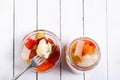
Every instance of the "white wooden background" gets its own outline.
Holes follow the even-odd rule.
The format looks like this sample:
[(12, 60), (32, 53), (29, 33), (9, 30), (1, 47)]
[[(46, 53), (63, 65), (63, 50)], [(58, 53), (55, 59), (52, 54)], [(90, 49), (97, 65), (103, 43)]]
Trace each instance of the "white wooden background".
[(102, 54), (101, 60), (97, 67), (90, 71), (86, 72), (82, 72), (81, 74), (74, 74), (66, 64), (63, 57), (62, 63), (56, 69), (52, 71), (47, 73), (41, 74), (34, 73), (30, 71), (27, 72), (17, 80), (120, 80), (120, 45), (120, 35), (119, 37), (120, 31), (120, 0), (0, 0), (0, 37), (1, 35), (0, 42), (0, 80), (9, 80), (14, 76), (25, 68), (22, 64), (23, 64), (18, 53), (18, 50), (20, 42), (24, 35), (34, 30), (39, 29), (46, 29), (53, 32), (54, 33), (61, 38), (64, 47), (69, 41), (79, 37), (86, 36), (91, 38), (95, 40), (99, 45), (101, 50), (101, 54)]

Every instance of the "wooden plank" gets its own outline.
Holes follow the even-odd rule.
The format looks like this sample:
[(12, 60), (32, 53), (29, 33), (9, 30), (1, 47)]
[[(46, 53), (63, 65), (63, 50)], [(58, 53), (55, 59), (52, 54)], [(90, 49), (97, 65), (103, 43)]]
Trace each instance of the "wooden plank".
[(93, 70), (86, 72), (85, 77), (86, 79), (84, 80), (107, 80), (107, 37), (106, 33), (107, 35), (106, 30), (106, 0), (83, 0), (85, 1), (84, 4), (84, 9), (85, 13), (84, 11), (85, 21), (85, 36), (89, 37), (96, 41), (98, 44), (100, 48), (101, 52), (101, 58), (100, 62)]
[[(59, 0), (39, 0), (38, 3), (38, 29), (44, 29), (52, 32), (58, 36), (60, 39), (60, 14), (59, 10), (60, 12)], [(55, 79), (60, 80), (60, 68), (58, 65), (54, 70), (47, 73), (39, 74), (38, 79), (40, 80), (44, 79), (45, 80), (57, 80)]]
[[(83, 23), (82, 18), (83, 20), (83, 16), (82, 12), (83, 14), (82, 0), (62, 0), (61, 3), (61, 13), (62, 11), (61, 16), (61, 31), (63, 46), (64, 52), (65, 50), (65, 46), (70, 42), (75, 39), (83, 36)], [(80, 74), (77, 74), (71, 71), (71, 70), (67, 65), (65, 61), (65, 57), (63, 55), (62, 68), (62, 74), (61, 78), (62, 76), (61, 80), (74, 80), (72, 79), (77, 80), (83, 80), (83, 75), (82, 71)]]
[(108, 7), (107, 5), (108, 9), (107, 7), (108, 11), (108, 66), (109, 64), (108, 68), (109, 72), (109, 77), (108, 75), (109, 80), (114, 80), (112, 79), (116, 80), (120, 80), (120, 60), (119, 56), (120, 56), (119, 52), (119, 48), (120, 42), (119, 43), (120, 39), (119, 35), (120, 33), (120, 9), (119, 11), (120, 5), (120, 1), (118, 0), (108, 0)]
[(0, 34), (1, 38), (0, 43), (1, 46), (0, 47), (1, 56), (0, 57), (0, 80), (8, 80), (12, 78), (13, 76), (13, 61), (12, 63), (13, 55), (12, 57), (13, 53), (13, 24), (12, 26), (13, 20), (13, 0), (9, 1), (11, 0), (0, 0)]
[[(24, 71), (25, 65), (20, 56), (19, 50), (20, 44), (21, 41), (26, 34), (36, 29), (36, 0), (15, 0), (15, 55), (14, 53), (15, 57), (15, 75), (22, 71), (23, 69)], [(36, 76), (34, 72), (30, 71), (27, 71), (25, 74), (20, 77), (20, 79), (24, 80), (28, 80), (32, 79), (36, 80)]]

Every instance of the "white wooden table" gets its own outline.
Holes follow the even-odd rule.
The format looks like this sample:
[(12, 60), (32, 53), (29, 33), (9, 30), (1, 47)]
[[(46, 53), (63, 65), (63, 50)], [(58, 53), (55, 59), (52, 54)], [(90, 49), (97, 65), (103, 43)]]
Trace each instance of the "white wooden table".
[(69, 67), (65, 64), (64, 57), (60, 66), (59, 66), (54, 70), (48, 73), (40, 74), (35, 73), (30, 71), (27, 72), (17, 80), (120, 80), (120, 45), (120, 0), (0, 0), (0, 37), (1, 35), (0, 42), (0, 80), (9, 80), (18, 73), (24, 69), (23, 63), (18, 53), (18, 50), (20, 42), (24, 36), (26, 34), (34, 30), (39, 29), (46, 29), (53, 32), (54, 33), (61, 38), (64, 47), (64, 45), (65, 45), (70, 41), (76, 38), (84, 36), (90, 37), (96, 41), (100, 47), (102, 56), (100, 62), (97, 67), (92, 70), (87, 72), (83, 72), (82, 74), (76, 74), (70, 71)]

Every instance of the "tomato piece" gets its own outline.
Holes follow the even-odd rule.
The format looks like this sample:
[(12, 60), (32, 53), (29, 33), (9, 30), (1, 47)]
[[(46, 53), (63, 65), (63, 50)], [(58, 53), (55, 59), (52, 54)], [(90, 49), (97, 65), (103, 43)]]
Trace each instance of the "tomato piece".
[(54, 52), (57, 48), (57, 46), (56, 45), (52, 45), (52, 53), (54, 53)]
[(29, 59), (31, 59), (35, 56), (37, 55), (36, 50), (35, 48), (33, 51), (32, 49), (29, 55)]
[(29, 38), (25, 44), (25, 45), (29, 50), (33, 49), (33, 47), (37, 44), (37, 40), (34, 40)]
[(48, 62), (52, 63), (56, 63), (60, 56), (60, 51), (56, 49), (54, 52), (53, 54), (52, 52), (52, 54), (48, 59), (47, 58)]
[(53, 40), (49, 38), (47, 40), (50, 44), (54, 44)]

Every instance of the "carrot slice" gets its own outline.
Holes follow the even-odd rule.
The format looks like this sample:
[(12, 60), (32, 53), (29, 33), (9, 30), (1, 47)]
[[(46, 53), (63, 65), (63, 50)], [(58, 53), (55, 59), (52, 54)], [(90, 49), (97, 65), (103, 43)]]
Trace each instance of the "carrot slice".
[(93, 43), (87, 40), (83, 40), (85, 41), (85, 44), (83, 50), (82, 55), (91, 54), (93, 54), (96, 47)]
[(89, 46), (88, 44), (84, 46), (83, 50), (83, 54), (91, 54), (95, 51), (94, 50), (93, 46)]
[(53, 40), (49, 38), (47, 40), (50, 44), (54, 44)]
[(44, 63), (40, 65), (36, 70), (38, 72), (44, 72), (51, 69), (51, 67), (52, 69), (55, 64), (53, 63)]

